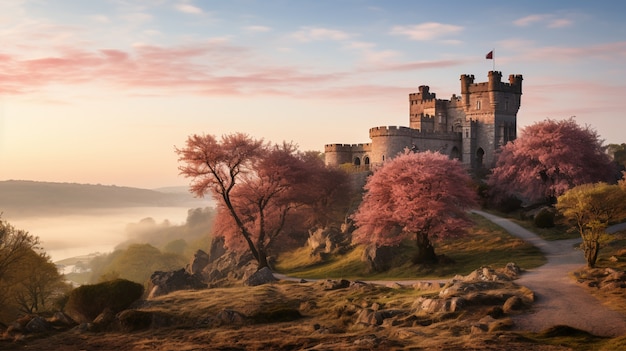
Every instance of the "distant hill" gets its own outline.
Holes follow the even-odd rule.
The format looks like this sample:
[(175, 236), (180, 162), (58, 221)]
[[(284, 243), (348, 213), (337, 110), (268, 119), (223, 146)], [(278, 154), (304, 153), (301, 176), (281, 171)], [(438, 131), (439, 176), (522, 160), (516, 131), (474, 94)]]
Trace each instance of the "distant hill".
[(196, 199), (182, 187), (169, 188), (165, 191), (161, 191), (127, 187), (69, 183), (60, 183), (14, 180), (0, 181), (0, 212), (19, 214), (27, 214), (39, 212), (62, 212), (66, 210), (116, 208), (125, 207), (177, 207), (181, 206), (196, 207), (207, 206), (207, 198), (201, 202)]

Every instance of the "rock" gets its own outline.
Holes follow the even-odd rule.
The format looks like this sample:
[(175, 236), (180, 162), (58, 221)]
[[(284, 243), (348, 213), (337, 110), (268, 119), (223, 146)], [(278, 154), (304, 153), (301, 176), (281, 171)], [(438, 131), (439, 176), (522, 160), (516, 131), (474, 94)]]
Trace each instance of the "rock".
[(322, 283), (324, 290), (333, 290), (342, 289), (350, 287), (350, 281), (342, 279), (343, 280), (331, 280), (329, 279), (322, 282)]
[(504, 273), (513, 278), (518, 276), (521, 272), (521, 268), (515, 263), (514, 263), (510, 262), (512, 263), (507, 263), (504, 269)]
[(361, 261), (366, 262), (368, 266), (369, 271), (374, 272), (383, 272), (389, 269), (393, 260), (397, 255), (399, 248), (397, 247), (388, 247), (390, 246), (376, 247), (371, 245), (371, 246), (366, 247), (361, 257)]
[(372, 326), (381, 325), (383, 321), (382, 315), (378, 314), (375, 310), (371, 309), (363, 309), (359, 314), (356, 320), (356, 323), (359, 324), (363, 325)]
[(247, 279), (245, 280), (244, 285), (249, 286), (256, 286), (271, 283), (277, 281), (272, 272), (268, 267), (264, 267), (253, 274)]
[(71, 327), (76, 325), (77, 323), (70, 317), (66, 314), (62, 312), (55, 312), (53, 316), (48, 319), (48, 321), (52, 326), (57, 327)]
[(427, 282), (418, 282), (413, 285), (414, 290), (425, 291), (436, 290), (441, 288), (443, 286), (439, 283)]
[(216, 315), (215, 319), (218, 325), (240, 325), (244, 323), (246, 319), (245, 315), (237, 311), (228, 309), (224, 309)]
[(113, 310), (109, 308), (105, 308), (93, 321), (93, 323), (97, 329), (103, 330), (109, 327), (111, 323), (115, 320), (116, 316), (114, 311)]
[(35, 316), (27, 323), (24, 329), (28, 332), (31, 333), (44, 333), (49, 331), (52, 329), (50, 324), (42, 317), (38, 316)]
[(332, 227), (327, 227), (323, 228), (319, 228), (313, 231), (309, 231), (309, 236), (307, 240), (307, 245), (311, 250), (311, 255), (315, 255), (320, 253), (324, 253), (328, 254), (336, 250), (345, 238), (345, 235), (338, 228)]
[(419, 302), (418, 308), (422, 311), (429, 313), (439, 313), (454, 312), (458, 311), (463, 304), (465, 299), (458, 297), (451, 297), (453, 298), (441, 299), (424, 299)]
[(199, 276), (190, 274), (184, 269), (179, 269), (181, 270), (166, 272), (158, 271), (153, 273), (150, 280), (154, 287), (152, 289), (147, 299), (156, 298), (154, 297), (165, 295), (173, 291), (182, 290), (202, 289), (207, 287), (207, 284), (201, 281)]
[(608, 260), (612, 262), (617, 262), (620, 260), (615, 256), (611, 256)]
[(505, 302), (502, 307), (503, 312), (508, 314), (512, 312), (519, 311), (525, 308), (525, 305), (523, 301), (520, 297), (516, 296), (513, 296), (508, 298)]
[(191, 262), (188, 266), (188, 272), (193, 275), (194, 274), (200, 274), (207, 265), (209, 264), (210, 260), (209, 254), (208, 254), (202, 250), (197, 250)]

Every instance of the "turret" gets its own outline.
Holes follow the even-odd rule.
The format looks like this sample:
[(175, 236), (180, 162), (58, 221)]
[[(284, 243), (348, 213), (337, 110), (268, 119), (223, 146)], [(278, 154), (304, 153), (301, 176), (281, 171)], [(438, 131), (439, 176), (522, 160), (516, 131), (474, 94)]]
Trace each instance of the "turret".
[(469, 109), (470, 101), (470, 87), (474, 82), (474, 75), (467, 75), (465, 74), (460, 76), (461, 84), (461, 93), (463, 102), (467, 109), (468, 107)]
[(498, 71), (489, 71), (488, 76), (489, 81), (488, 82), (488, 90), (491, 91), (497, 90), (500, 86), (502, 75), (502, 73)]

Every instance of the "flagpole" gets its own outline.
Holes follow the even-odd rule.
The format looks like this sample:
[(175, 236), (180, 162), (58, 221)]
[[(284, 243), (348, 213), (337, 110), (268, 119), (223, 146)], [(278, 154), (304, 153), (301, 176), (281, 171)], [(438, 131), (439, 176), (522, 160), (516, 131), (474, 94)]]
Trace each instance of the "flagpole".
[(491, 51), (493, 52), (492, 61), (492, 70), (495, 71), (495, 48)]

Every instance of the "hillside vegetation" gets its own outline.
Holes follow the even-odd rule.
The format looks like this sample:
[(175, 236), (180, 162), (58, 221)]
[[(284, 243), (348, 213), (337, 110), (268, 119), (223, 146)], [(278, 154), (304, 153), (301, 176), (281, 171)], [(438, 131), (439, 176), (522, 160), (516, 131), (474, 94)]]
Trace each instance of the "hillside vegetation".
[(89, 209), (129, 207), (167, 207), (182, 206), (198, 202), (189, 193), (181, 192), (164, 192), (145, 189), (107, 185), (99, 185), (68, 183), (58, 183), (17, 180), (0, 181), (0, 211), (11, 214), (30, 215), (34, 214), (41, 215)]

